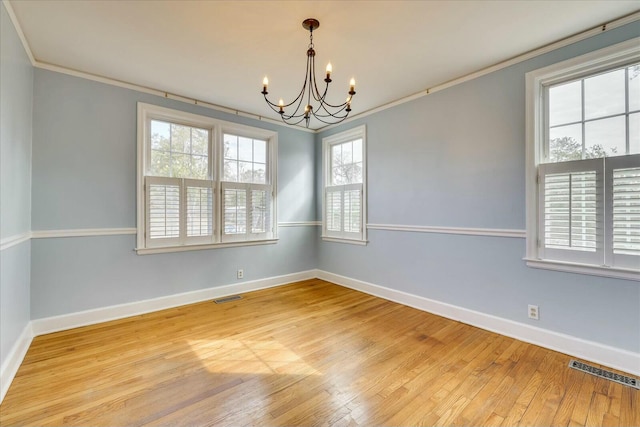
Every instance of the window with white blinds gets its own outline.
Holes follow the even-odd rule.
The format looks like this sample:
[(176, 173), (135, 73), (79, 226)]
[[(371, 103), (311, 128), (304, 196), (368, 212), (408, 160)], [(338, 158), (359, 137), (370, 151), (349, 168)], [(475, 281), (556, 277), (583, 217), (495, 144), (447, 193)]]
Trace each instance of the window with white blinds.
[(629, 41), (527, 74), (528, 131), (527, 148), (527, 259), (529, 266), (640, 280), (640, 38)]
[(357, 128), (323, 139), (324, 165), (325, 174), (324, 179), (323, 228), (323, 237), (327, 240), (337, 240), (354, 243), (366, 243), (366, 155), (365, 126)]
[(272, 221), (272, 204), (273, 188), (270, 184), (269, 163), (267, 157), (269, 142), (263, 138), (244, 136), (229, 132), (223, 134), (224, 144), (223, 149), (222, 196), (223, 210), (222, 242), (257, 239), (268, 239), (273, 236), (274, 228)]
[(277, 133), (248, 127), (147, 104), (138, 104), (138, 253), (147, 253), (213, 247), (222, 245), (269, 241), (275, 241), (275, 158), (277, 151)]

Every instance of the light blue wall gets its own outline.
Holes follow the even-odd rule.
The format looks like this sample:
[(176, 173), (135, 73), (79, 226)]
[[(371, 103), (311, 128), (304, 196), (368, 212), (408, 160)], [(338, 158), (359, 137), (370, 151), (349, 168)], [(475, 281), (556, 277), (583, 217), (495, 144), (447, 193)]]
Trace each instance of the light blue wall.
[(314, 220), (315, 198), (307, 189), (314, 185), (313, 134), (294, 130), (173, 100), (41, 69), (36, 69), (34, 86), (33, 153), (33, 201), (32, 230), (40, 230), (115, 227), (136, 227), (136, 108), (139, 101), (277, 131), (279, 148), (278, 159), (279, 221)]
[[(34, 80), (33, 151), (33, 230), (136, 227), (136, 105), (140, 101), (278, 131), (278, 222), (310, 221), (315, 219), (316, 201), (312, 190), (315, 183), (314, 135), (148, 94), (36, 68)], [(239, 282), (236, 278), (236, 270), (243, 267), (246, 281), (313, 269), (316, 265), (317, 231), (315, 227), (280, 227), (278, 244), (237, 248), (228, 248), (167, 254), (136, 255), (134, 235), (95, 237), (32, 239), (31, 311), (34, 319), (164, 296)]]
[[(33, 69), (3, 3), (0, 7), (0, 207), (0, 240), (5, 240), (30, 232), (31, 192), (31, 155), (32, 119)], [(3, 363), (30, 319), (30, 245), (28, 241), (4, 249), (0, 254), (0, 365)]]
[[(640, 23), (631, 24), (450, 88), (363, 118), (319, 134), (316, 141), (317, 151), (323, 137), (362, 124), (367, 125), (368, 161), (368, 222), (382, 224), (507, 229), (523, 230), (525, 226), (525, 73), (538, 68), (640, 35)], [(640, 353), (640, 283), (528, 268), (522, 259), (525, 255), (525, 239), (369, 230), (369, 244), (365, 247), (322, 242), (319, 249), (319, 268), (335, 273), (424, 297)], [(527, 304), (540, 305), (540, 321), (527, 319)], [(319, 207), (322, 192), (317, 192)]]
[(42, 239), (32, 240), (32, 315), (34, 319), (127, 303), (241, 282), (236, 279), (236, 269), (244, 268), (244, 281), (272, 277), (316, 268), (315, 247), (317, 234), (314, 227), (285, 227), (280, 230), (280, 241), (273, 245), (243, 247), (139, 256), (133, 251), (135, 236), (131, 235), (100, 237)]

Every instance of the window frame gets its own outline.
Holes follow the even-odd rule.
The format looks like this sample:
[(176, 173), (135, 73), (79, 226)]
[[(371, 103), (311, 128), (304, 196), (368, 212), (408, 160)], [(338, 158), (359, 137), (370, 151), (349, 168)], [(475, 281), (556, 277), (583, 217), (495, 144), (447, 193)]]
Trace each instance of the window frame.
[[(322, 239), (325, 241), (363, 245), (367, 244), (367, 157), (366, 130), (366, 125), (363, 125), (323, 138), (322, 143), (323, 172), (322, 201)], [(361, 230), (359, 233), (342, 231), (338, 232), (332, 232), (327, 229), (327, 191), (340, 192), (342, 197), (345, 191), (352, 191), (359, 186), (361, 193), (360, 201), (361, 207), (361, 214), (360, 218)], [(336, 185), (331, 185), (331, 150), (332, 146), (341, 144), (353, 141), (358, 139), (362, 139), (362, 183), (351, 183)], [(344, 225), (344, 217), (341, 216), (342, 228)], [(336, 190), (339, 187), (343, 188)]]
[[(278, 134), (274, 131), (248, 126), (151, 104), (138, 102), (137, 107), (137, 163), (136, 182), (137, 222), (136, 227), (137, 241), (136, 252), (141, 255), (146, 254), (188, 251), (224, 247), (272, 244), (278, 242), (277, 229), (277, 151)], [(175, 181), (181, 183), (180, 193), (186, 195), (186, 183), (193, 180), (189, 178), (180, 178), (158, 177), (146, 174), (151, 159), (150, 136), (150, 120), (158, 120), (209, 130), (208, 156), (209, 170), (207, 180), (196, 180), (209, 183), (213, 192), (212, 202), (213, 232), (212, 238), (192, 237), (185, 240), (183, 235), (188, 231), (181, 229), (181, 237), (172, 239), (170, 243), (165, 245), (158, 243), (148, 244), (146, 237), (147, 229), (147, 206), (146, 183), (147, 177), (152, 177), (151, 181)], [(260, 186), (270, 188), (270, 223), (271, 231), (266, 233), (250, 234), (230, 240), (221, 238), (224, 217), (223, 206), (221, 197), (223, 185), (223, 158), (224, 142), (223, 137), (224, 133), (251, 138), (265, 140), (267, 144), (266, 165), (266, 183)], [(186, 208), (179, 220), (182, 227), (186, 220)], [(180, 198), (181, 207), (186, 207), (187, 198)]]
[[(599, 264), (568, 260), (548, 259), (543, 257), (544, 251), (539, 248), (541, 241), (539, 237), (542, 223), (540, 216), (539, 166), (545, 158), (547, 149), (548, 131), (546, 124), (548, 120), (548, 109), (545, 104), (549, 86), (563, 82), (583, 78), (634, 63), (640, 61), (640, 38), (636, 38), (533, 71), (526, 73), (526, 243), (526, 255), (524, 259), (529, 267), (640, 281), (640, 269), (621, 267), (615, 267), (604, 265), (608, 259), (606, 243), (603, 261)], [(605, 223), (605, 229), (609, 226)]]

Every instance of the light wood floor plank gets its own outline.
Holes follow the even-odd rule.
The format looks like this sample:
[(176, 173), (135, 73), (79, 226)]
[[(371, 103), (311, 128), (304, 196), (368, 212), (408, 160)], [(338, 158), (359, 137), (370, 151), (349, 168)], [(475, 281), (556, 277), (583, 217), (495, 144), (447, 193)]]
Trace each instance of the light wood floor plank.
[(171, 425), (261, 426), (452, 425), (506, 426), (527, 425), (640, 425), (640, 391), (568, 368), (570, 357), (316, 279), (245, 294), (241, 300), (218, 305), (209, 301), (37, 337), (32, 344), (0, 408), (0, 426), (29, 425), (156, 426)]

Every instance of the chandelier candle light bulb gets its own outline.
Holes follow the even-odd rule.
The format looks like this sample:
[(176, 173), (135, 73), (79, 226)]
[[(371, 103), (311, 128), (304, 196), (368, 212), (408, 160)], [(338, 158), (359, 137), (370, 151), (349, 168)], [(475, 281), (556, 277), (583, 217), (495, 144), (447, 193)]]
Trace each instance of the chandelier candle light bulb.
[(349, 96), (345, 102), (335, 105), (328, 102), (326, 98), (329, 85), (332, 81), (331, 76), (333, 71), (331, 62), (327, 64), (324, 92), (318, 89), (315, 71), (315, 58), (316, 54), (313, 42), (313, 31), (317, 29), (320, 24), (318, 20), (311, 18), (302, 21), (302, 26), (310, 32), (310, 40), (307, 50), (307, 62), (304, 82), (300, 91), (293, 101), (285, 103), (281, 98), (277, 104), (268, 99), (268, 77), (264, 77), (262, 93), (269, 107), (275, 112), (279, 114), (284, 122), (290, 125), (297, 125), (304, 121), (308, 129), (312, 118), (326, 124), (336, 124), (346, 119), (351, 110), (352, 97), (355, 93), (355, 78), (351, 79), (350, 83)]

